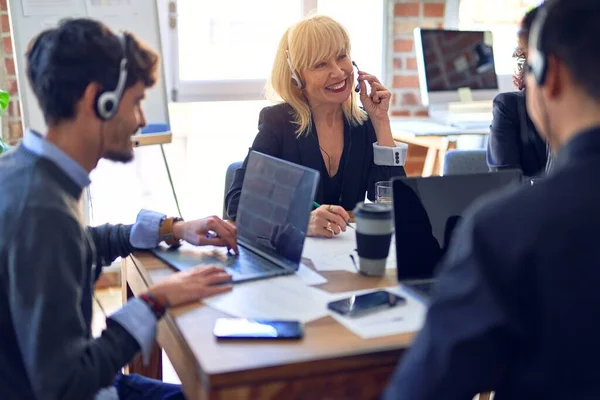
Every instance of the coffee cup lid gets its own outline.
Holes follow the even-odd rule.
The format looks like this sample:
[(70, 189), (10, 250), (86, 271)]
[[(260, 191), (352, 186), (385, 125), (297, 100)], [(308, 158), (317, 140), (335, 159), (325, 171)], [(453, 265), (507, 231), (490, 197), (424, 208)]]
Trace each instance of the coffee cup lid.
[(370, 218), (389, 218), (391, 215), (393, 209), (392, 205), (388, 204), (376, 203), (366, 203), (360, 202), (355, 206), (354, 213), (356, 217), (364, 216)]

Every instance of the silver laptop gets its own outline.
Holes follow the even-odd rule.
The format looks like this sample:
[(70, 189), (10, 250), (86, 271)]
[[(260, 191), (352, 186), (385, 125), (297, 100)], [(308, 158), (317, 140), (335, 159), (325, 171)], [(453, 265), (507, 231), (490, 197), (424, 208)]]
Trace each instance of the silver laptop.
[(448, 248), (454, 231), (460, 221), (462, 214), (475, 200), (483, 195), (521, 180), (521, 171), (509, 170), (482, 174), (456, 175), (428, 177), (399, 178), (393, 179), (393, 198), (395, 225), (397, 276), (400, 283), (423, 300), (429, 300), (434, 281), (434, 272), (436, 267)]
[(231, 275), (234, 283), (292, 274), (299, 268), (310, 214), (320, 174), (314, 170), (257, 152), (250, 151), (238, 209), (236, 224), (238, 232), (239, 256), (220, 248), (205, 250), (201, 247), (184, 246), (178, 249), (168, 249), (165, 245), (152, 250), (155, 255), (177, 270), (183, 270), (199, 265), (222, 265)]

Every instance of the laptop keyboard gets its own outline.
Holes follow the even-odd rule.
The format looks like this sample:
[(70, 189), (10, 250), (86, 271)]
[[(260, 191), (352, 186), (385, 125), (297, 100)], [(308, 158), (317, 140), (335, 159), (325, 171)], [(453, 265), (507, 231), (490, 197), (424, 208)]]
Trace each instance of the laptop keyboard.
[(268, 271), (272, 271), (280, 268), (267, 260), (248, 250), (241, 247), (239, 247), (240, 254), (238, 255), (229, 254), (222, 264), (226, 268), (228, 273), (234, 273), (243, 275), (253, 273)]

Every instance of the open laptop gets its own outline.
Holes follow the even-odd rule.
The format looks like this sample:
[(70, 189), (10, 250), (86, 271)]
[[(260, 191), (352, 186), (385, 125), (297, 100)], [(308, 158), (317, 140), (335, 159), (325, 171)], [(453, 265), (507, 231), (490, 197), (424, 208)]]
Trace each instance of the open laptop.
[(454, 231), (464, 212), (475, 200), (483, 195), (521, 180), (521, 171), (514, 170), (479, 174), (455, 175), (428, 177), (396, 178), (393, 181), (393, 196), (395, 227), (397, 275), (399, 283), (423, 300), (428, 301), (434, 281), (434, 270), (447, 249)]
[(293, 274), (299, 267), (311, 210), (320, 174), (314, 170), (257, 152), (251, 151), (249, 155), (239, 205), (236, 223), (238, 238), (239, 255), (235, 255), (222, 248), (212, 248), (208, 250), (186, 244), (178, 249), (170, 249), (165, 246), (161, 246), (153, 250), (154, 254), (175, 269), (182, 270), (199, 265), (221, 265), (231, 274), (233, 282), (241, 282), (283, 275)]

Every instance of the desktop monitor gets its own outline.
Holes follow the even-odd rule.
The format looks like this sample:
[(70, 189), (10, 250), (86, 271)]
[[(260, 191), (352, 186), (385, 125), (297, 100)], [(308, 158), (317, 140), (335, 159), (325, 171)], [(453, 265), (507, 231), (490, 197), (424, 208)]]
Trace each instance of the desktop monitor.
[(472, 101), (481, 101), (492, 100), (498, 92), (498, 81), (494, 65), (493, 42), (492, 33), (488, 31), (466, 31), (416, 28), (414, 32), (415, 46), (420, 85), (421, 99), (424, 105), (438, 105), (461, 101), (458, 89), (469, 88)]

